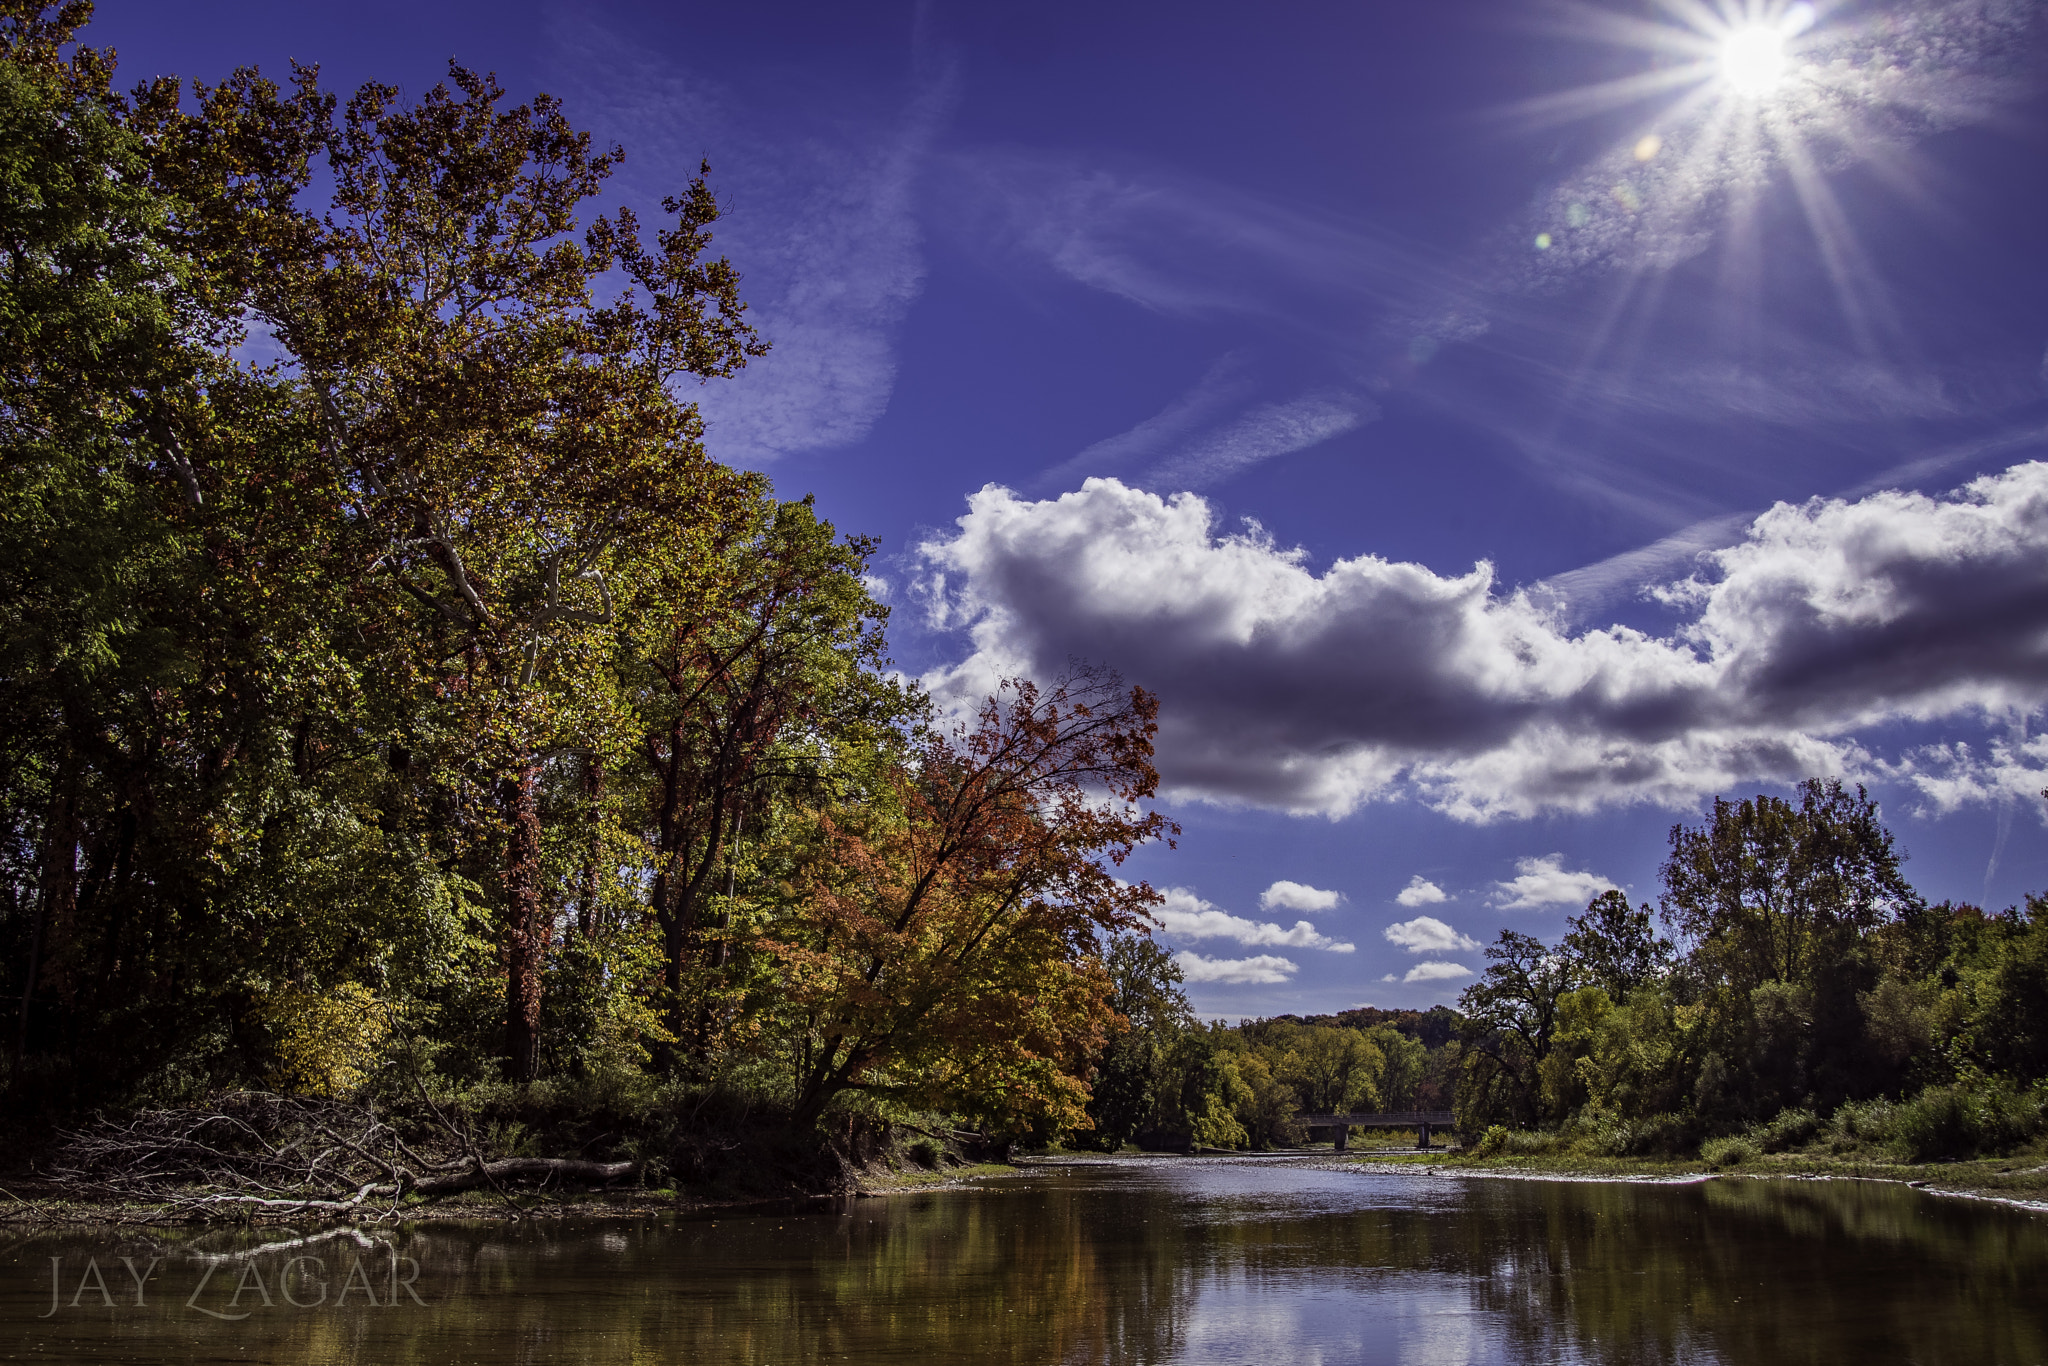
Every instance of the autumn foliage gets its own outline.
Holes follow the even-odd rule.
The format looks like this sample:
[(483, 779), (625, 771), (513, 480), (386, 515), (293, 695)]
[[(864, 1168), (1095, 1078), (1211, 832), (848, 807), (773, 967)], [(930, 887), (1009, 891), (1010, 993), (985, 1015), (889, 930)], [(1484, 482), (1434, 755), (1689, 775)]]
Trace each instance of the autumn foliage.
[(839, 1094), (851, 1090), (901, 1095), (931, 1106), (968, 1111), (995, 1127), (1061, 1130), (1084, 1125), (1085, 1069), (1112, 1017), (1100, 951), (1106, 937), (1139, 929), (1157, 896), (1147, 885), (1122, 883), (1111, 871), (1141, 842), (1169, 833), (1166, 820), (1137, 806), (1157, 787), (1151, 758), (1157, 703), (1141, 687), (1123, 691), (1111, 676), (1084, 675), (1044, 692), (1030, 682), (1011, 682), (983, 705), (972, 724), (930, 729), (863, 801), (818, 811), (810, 840), (791, 862), (789, 914), (777, 918), (762, 941), (782, 966), (803, 1030), (795, 1100), (800, 1117), (814, 1117)]
[(767, 1107), (808, 1127), (839, 1111), (935, 1110), (1009, 1134), (1083, 1124), (1091, 1065), (1107, 1027), (1105, 940), (1140, 929), (1152, 894), (1112, 870), (1167, 823), (1149, 813), (1154, 699), (1087, 670), (1046, 690), (1018, 680), (957, 727), (890, 667), (868, 566), (875, 547), (719, 460), (688, 394), (766, 353), (713, 238), (720, 210), (704, 166), (643, 218), (607, 196), (624, 151), (595, 143), (550, 96), (515, 101), (489, 76), (459, 67), (417, 99), (377, 83), (340, 98), (301, 68), (282, 86), (249, 69), (213, 86), (159, 78), (122, 93), (109, 54), (79, 42), (91, 6), (0, 0), (0, 983), (10, 1000), (6, 1082), (15, 1114), (188, 1100), (259, 1084), (319, 1093), (529, 1086), (538, 1079)]

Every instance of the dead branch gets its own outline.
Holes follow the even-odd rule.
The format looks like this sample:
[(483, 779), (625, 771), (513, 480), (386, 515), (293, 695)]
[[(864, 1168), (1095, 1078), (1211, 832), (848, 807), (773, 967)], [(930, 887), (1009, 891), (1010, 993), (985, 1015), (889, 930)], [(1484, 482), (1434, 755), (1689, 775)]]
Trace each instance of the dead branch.
[(393, 1217), (406, 1198), (433, 1199), (487, 1185), (511, 1202), (513, 1187), (524, 1184), (603, 1186), (640, 1175), (642, 1163), (487, 1154), (467, 1127), (454, 1124), (428, 1099), (426, 1115), (382, 1116), (366, 1105), (245, 1091), (226, 1096), (206, 1108), (145, 1111), (123, 1119), (106, 1119), (63, 1136), (42, 1176), (67, 1198), (160, 1206), (185, 1219), (271, 1220), (307, 1216), (377, 1219)]

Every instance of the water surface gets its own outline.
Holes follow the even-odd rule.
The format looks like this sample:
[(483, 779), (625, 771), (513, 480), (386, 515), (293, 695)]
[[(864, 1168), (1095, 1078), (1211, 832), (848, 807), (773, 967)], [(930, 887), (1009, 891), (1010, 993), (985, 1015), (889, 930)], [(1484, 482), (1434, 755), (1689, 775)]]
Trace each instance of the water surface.
[(1681, 1185), (1534, 1182), (1320, 1168), (1296, 1162), (1148, 1159), (1043, 1168), (954, 1190), (699, 1218), (421, 1226), (304, 1238), (281, 1232), (79, 1231), (0, 1238), (0, 1359), (49, 1362), (525, 1363), (1170, 1363), (1258, 1363), (1789, 1362), (2048, 1363), (2048, 1216), (1873, 1183), (1727, 1180)]

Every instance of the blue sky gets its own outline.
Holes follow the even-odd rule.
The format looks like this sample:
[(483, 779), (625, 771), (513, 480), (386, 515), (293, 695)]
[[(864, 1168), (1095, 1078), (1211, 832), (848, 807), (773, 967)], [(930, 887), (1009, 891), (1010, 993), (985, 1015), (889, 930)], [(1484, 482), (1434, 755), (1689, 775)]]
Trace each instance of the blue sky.
[(567, 100), (572, 118), (628, 148), (619, 196), (650, 205), (708, 157), (728, 215), (719, 237), (775, 350), (738, 380), (700, 391), (715, 453), (817, 497), (841, 528), (877, 535), (897, 661), (948, 699), (1086, 656), (1161, 695), (1161, 768), (1185, 838), (1131, 865), (1170, 894), (1163, 919), (1203, 1012), (1235, 1015), (1452, 1001), (1502, 926), (1552, 937), (1604, 885), (1652, 900), (1668, 830), (1720, 795), (1781, 792), (1810, 772), (1868, 782), (1928, 896), (2003, 906), (2047, 885), (2048, 501), (2047, 17), (2021, 0), (1770, 6), (1453, 0), (1427, 5), (1129, 3), (364, 3), (342, 6), (100, 0), (93, 40), (118, 48), (127, 78), (316, 60), (338, 88), (376, 77), (423, 91), (452, 57)]

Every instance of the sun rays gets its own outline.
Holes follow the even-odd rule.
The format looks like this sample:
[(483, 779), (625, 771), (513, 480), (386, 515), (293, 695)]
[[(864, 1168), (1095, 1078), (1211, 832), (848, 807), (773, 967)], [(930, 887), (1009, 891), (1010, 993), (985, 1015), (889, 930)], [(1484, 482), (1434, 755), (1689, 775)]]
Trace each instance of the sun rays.
[[(1549, 92), (1489, 111), (1500, 124), (1564, 150), (1597, 129), (1600, 149), (1539, 187), (1526, 208), (1489, 237), (1479, 290), (1495, 297), (1500, 314), (1532, 321), (1550, 340), (1542, 359), (1549, 399), (1514, 423), (1512, 436), (1534, 469), (1620, 508), (1687, 500), (1712, 457), (1675, 452), (1636, 423), (1642, 405), (1619, 397), (1671, 384), (1670, 347), (1695, 367), (1765, 387), (1782, 381), (1787, 358), (1812, 351), (1886, 375), (1931, 374), (1924, 333), (1907, 319), (1905, 266), (1885, 255), (1901, 221), (1932, 225), (1953, 241), (1971, 236), (1946, 163), (1922, 145), (1935, 133), (2005, 120), (2040, 87), (2040, 30), (2048, 16), (2037, 0), (1734, 0), (1552, 0), (1539, 23), (1550, 68)], [(1635, 454), (1623, 461), (1592, 457), (1612, 437)]]
[(1926, 134), (1983, 118), (2013, 93), (2006, 62), (2032, 18), (2027, 5), (1986, 0), (1897, 5), (1856, 18), (1781, 0), (1660, 0), (1655, 19), (1582, 4), (1565, 12), (1567, 32), (1640, 54), (1641, 70), (1520, 104), (1511, 111), (1519, 123), (1540, 125), (1635, 116), (1611, 150), (1545, 194), (1520, 238), (1517, 273), (1528, 288), (1558, 287), (1592, 267), (1620, 271), (1621, 284), (1592, 350), (1604, 351), (1623, 327), (1621, 315), (1647, 300), (1649, 277), (1714, 247), (1722, 253), (1714, 328), (1735, 343), (1759, 325), (1772, 253), (1796, 248), (1764, 225), (1765, 205), (1785, 193), (1803, 221), (1852, 347), (1873, 356), (1904, 346), (1884, 285), (1856, 233), (1855, 215), (1837, 194), (1831, 174), (1856, 163), (1876, 163), (1884, 181), (1911, 193), (1931, 180), (1915, 167), (1913, 145)]

